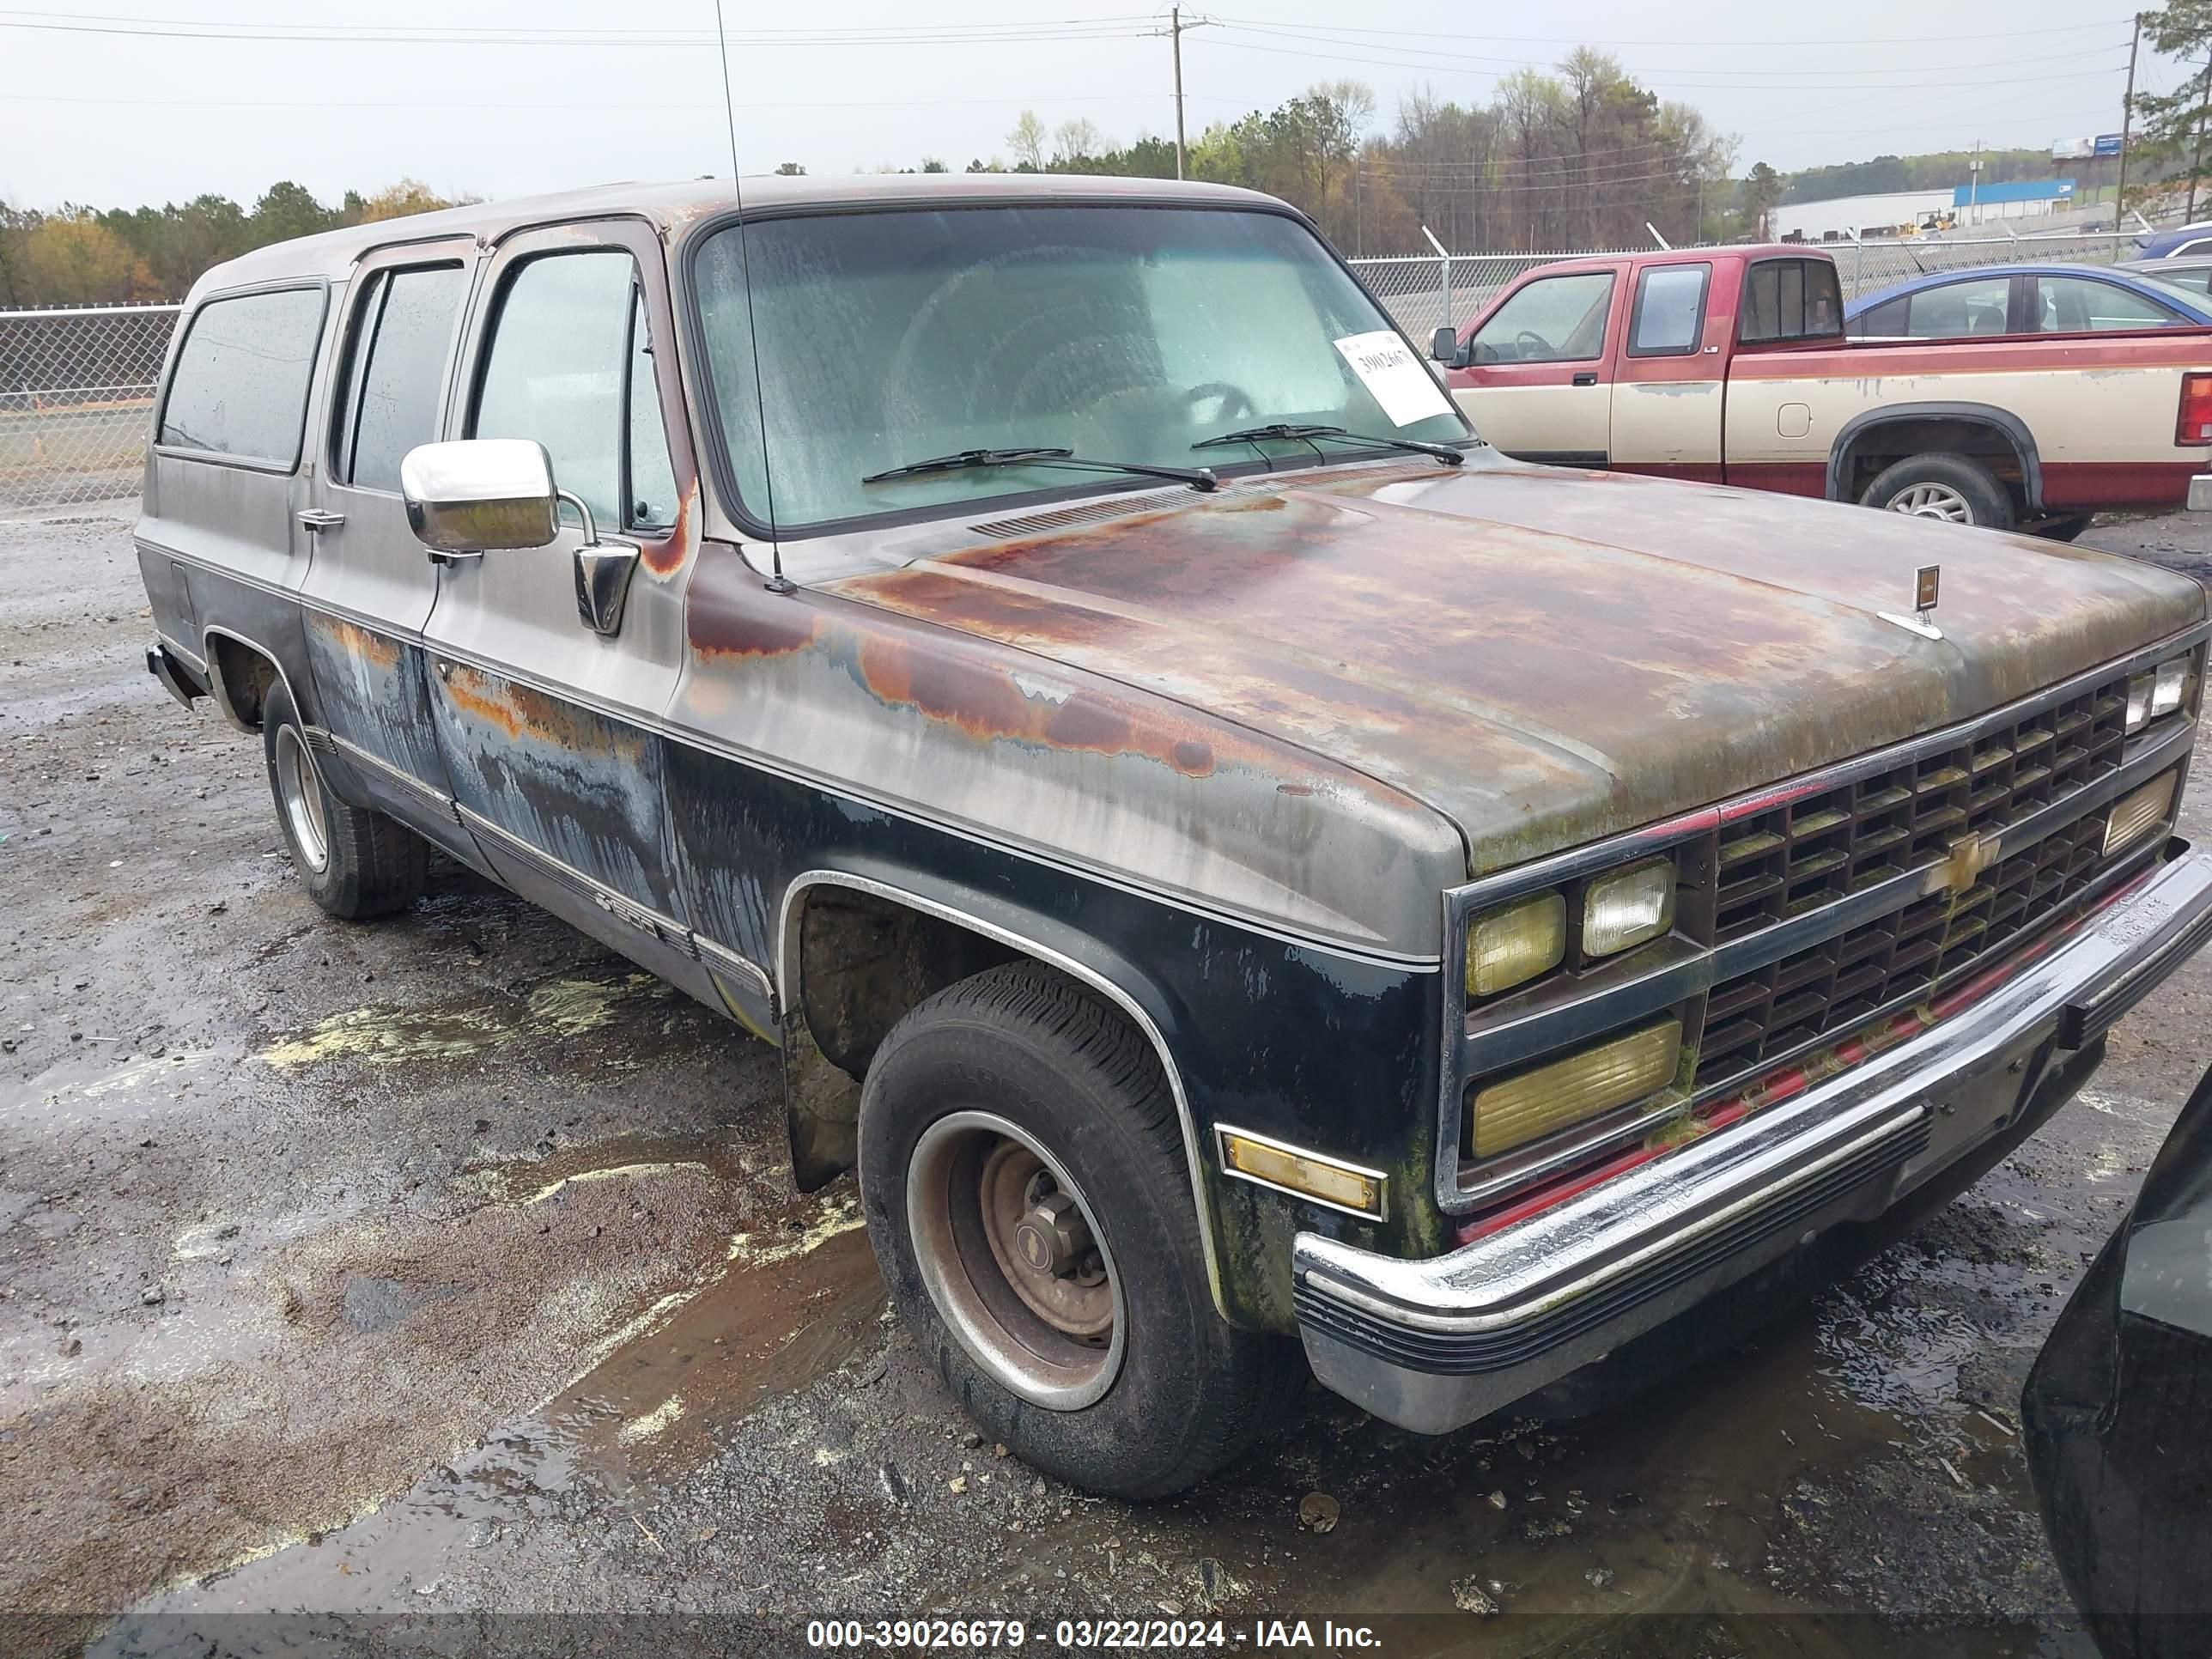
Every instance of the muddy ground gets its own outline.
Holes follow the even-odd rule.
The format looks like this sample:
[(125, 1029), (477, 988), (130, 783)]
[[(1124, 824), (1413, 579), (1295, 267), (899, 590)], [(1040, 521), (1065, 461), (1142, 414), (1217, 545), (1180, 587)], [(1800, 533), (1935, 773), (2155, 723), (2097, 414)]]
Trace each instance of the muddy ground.
[[(788, 1183), (772, 1053), (566, 928), (450, 866), (410, 914), (359, 927), (324, 920), (294, 883), (270, 811), (258, 744), (164, 697), (142, 668), (148, 625), (125, 520), (87, 513), (0, 526), (0, 1653), (337, 1651), (361, 1639), (395, 1650), (676, 1651), (702, 1632), (718, 1651), (800, 1652), (809, 1617), (1218, 1615), (1233, 1641), (1277, 1613), (1433, 1614), (1391, 1629), (1389, 1651), (2087, 1654), (2036, 1521), (2015, 1427), (2019, 1380), (2064, 1296), (2122, 1210), (2207, 1054), (2208, 967), (2192, 965), (2129, 1018), (2094, 1090), (1926, 1228), (1777, 1325), (1622, 1407), (1575, 1423), (1492, 1425), (1436, 1441), (1392, 1431), (1316, 1391), (1291, 1434), (1182, 1500), (1140, 1509), (1089, 1498), (994, 1455), (888, 1319), (848, 1186), (802, 1201)], [(2093, 532), (2095, 544), (2212, 573), (2212, 528), (2171, 519)], [(1300, 1503), (1316, 1491), (1335, 1500), (1332, 1530), (1302, 1528)], [(240, 1615), (272, 1610), (332, 1616), (258, 1626)], [(1455, 1610), (1478, 1594), (1507, 1610), (1502, 1620)]]

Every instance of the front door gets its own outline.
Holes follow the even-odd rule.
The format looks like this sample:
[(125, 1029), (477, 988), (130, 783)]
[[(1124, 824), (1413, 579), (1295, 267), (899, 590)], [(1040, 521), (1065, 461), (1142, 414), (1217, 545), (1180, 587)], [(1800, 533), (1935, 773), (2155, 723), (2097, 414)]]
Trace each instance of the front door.
[(1608, 457), (1611, 392), (1607, 360), (1619, 270), (1583, 269), (1553, 276), (1539, 276), (1516, 289), (1479, 325), (1468, 342), (1465, 364), (1448, 375), (1456, 400), (1480, 435), (1501, 452), (1523, 460), (1601, 467)]
[(564, 501), (561, 531), (550, 546), (451, 560), (441, 567), (428, 627), (428, 692), (456, 805), (483, 854), (506, 884), (711, 1000), (717, 1000), (690, 940), (665, 831), (660, 717), (672, 699), (684, 645), (681, 598), (694, 543), (676, 480), (696, 478), (680, 398), (660, 244), (643, 223), (625, 219), (529, 232), (503, 245), (485, 275), (486, 301), (471, 323), (454, 424), (463, 436), (533, 439), (548, 450), (557, 488), (587, 507), (601, 544), (637, 550), (618, 627), (599, 632), (580, 613), (577, 550), (585, 544), (582, 514)]
[(465, 856), (474, 850), (456, 821), (425, 686), (422, 631), (436, 596), (436, 572), (410, 529), (399, 484), (399, 463), (409, 449), (439, 438), (478, 255), (472, 239), (464, 238), (370, 255), (349, 283), (326, 417), (316, 439), (323, 458), (311, 510), (301, 517), (315, 545), (306, 584), (307, 657), (337, 761), (376, 805)]

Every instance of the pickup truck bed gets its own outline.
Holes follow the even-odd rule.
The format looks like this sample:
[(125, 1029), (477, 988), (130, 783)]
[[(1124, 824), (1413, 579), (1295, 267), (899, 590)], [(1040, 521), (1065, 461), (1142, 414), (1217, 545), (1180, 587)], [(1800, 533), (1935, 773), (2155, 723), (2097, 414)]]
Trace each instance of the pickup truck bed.
[(1543, 266), (1508, 286), (1458, 337), (1447, 380), (1478, 430), (1503, 452), (1523, 459), (1643, 472), (1917, 511), (1991, 525), (2074, 533), (2094, 511), (2182, 507), (2212, 456), (2212, 329), (2178, 326), (1932, 339), (1847, 340), (1833, 261), (1796, 245), (1677, 251)]

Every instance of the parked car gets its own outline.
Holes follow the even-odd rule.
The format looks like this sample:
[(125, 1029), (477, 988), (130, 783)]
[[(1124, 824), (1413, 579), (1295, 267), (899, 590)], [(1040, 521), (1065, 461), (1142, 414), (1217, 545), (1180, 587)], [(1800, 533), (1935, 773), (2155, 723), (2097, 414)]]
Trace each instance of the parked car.
[[(1825, 252), (1779, 245), (1574, 260), (1535, 268), (1510, 285), (1463, 331), (1436, 340), (1455, 396), (1482, 435), (1512, 456), (1553, 464), (1644, 472), (1849, 501), (1916, 515), (2072, 539), (2099, 510), (2177, 507), (2212, 498), (2212, 309), (2178, 290), (2144, 299), (2106, 270), (2020, 266), (1926, 278), (1928, 293), (1887, 290), (1846, 310), (1834, 262)], [(1879, 341), (1849, 337), (1851, 328), (1915, 337)]]
[(2158, 262), (2143, 262), (2139, 268), (2027, 263), (1988, 265), (1923, 275), (1856, 298), (1845, 305), (1846, 334), (1858, 339), (1954, 339), (1975, 337), (2100, 334), (2160, 328), (2212, 328), (2212, 301), (2156, 271)]
[(2140, 257), (2148, 259), (2160, 259), (2212, 253), (2212, 222), (2195, 222), (2185, 225), (2137, 238)]
[(1304, 218), (1266, 196), (1152, 180), (929, 174), (726, 183), (616, 187), (355, 227), (248, 253), (197, 283), (162, 379), (137, 538), (161, 683), (257, 734), (296, 874), (331, 915), (374, 916), (422, 890), (427, 844), (541, 904), (780, 1047), (795, 1178), (813, 1188), (851, 1166), (890, 1295), (963, 1406), (1027, 1462), (1100, 1491), (1158, 1495), (1195, 1481), (1276, 1423), (1305, 1373), (1406, 1427), (1438, 1433), (1501, 1409), (1814, 1238), (1999, 1156), (2095, 1069), (2106, 1027), (2212, 927), (2212, 859), (2170, 838), (2194, 744), (2209, 622), (2197, 584), (2139, 564), (1793, 501), (1508, 464), (1478, 445), (1425, 363)]
[(2138, 259), (2122, 263), (2112, 269), (2186, 289), (2193, 300), (2212, 293), (2212, 238), (2208, 240), (2203, 248), (2190, 254), (2172, 256), (2164, 259)]
[(2022, 1401), (2025, 1444), (2051, 1541), (2066, 1583), (2106, 1659), (2197, 1659), (2212, 1632), (2212, 1588), (2204, 1566), (2212, 1547), (2212, 1071), (2208, 1071), (2174, 1123), (2130, 1211), (2071, 1295), (2030, 1374)]

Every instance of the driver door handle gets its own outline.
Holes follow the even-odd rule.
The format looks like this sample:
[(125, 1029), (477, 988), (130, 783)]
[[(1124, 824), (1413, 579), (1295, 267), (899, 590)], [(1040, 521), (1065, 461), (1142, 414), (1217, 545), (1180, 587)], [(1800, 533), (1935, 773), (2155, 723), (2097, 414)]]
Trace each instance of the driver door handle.
[(1576, 386), (1589, 386), (1596, 385), (1598, 381), (1598, 374), (1594, 371), (1584, 371), (1573, 374), (1571, 384)]
[(295, 514), (297, 521), (306, 531), (316, 533), (341, 527), (345, 522), (345, 514), (327, 509), (312, 508), (301, 510)]

